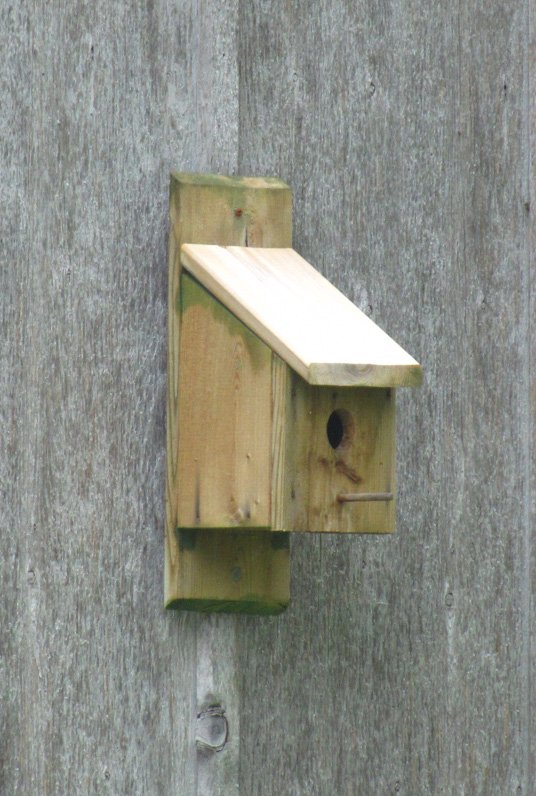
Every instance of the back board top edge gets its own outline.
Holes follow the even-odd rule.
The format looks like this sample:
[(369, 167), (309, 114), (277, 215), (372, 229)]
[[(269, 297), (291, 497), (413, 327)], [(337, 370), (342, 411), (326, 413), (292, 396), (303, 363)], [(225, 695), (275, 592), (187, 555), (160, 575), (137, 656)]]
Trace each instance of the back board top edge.
[(171, 171), (171, 182), (175, 181), (180, 184), (204, 187), (224, 187), (237, 188), (260, 189), (291, 190), (290, 186), (278, 177), (258, 177), (230, 176), (215, 174), (196, 173)]

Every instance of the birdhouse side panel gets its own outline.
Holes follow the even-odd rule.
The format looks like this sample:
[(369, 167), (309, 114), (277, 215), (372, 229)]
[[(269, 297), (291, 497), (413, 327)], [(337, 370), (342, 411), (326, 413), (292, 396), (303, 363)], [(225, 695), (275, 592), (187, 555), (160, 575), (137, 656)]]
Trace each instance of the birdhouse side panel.
[(230, 528), (234, 527), (265, 528), (270, 527), (270, 476), (272, 351), (191, 276), (185, 271), (181, 277), (180, 304), (179, 427), (178, 458), (178, 528)]

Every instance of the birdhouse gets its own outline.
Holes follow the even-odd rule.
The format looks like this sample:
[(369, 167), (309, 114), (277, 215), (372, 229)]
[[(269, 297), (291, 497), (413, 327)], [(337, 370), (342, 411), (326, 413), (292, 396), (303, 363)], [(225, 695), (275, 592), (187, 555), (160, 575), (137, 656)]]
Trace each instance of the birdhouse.
[[(193, 548), (205, 532), (268, 533), (280, 540), (290, 532), (389, 533), (395, 529), (395, 389), (420, 384), (421, 366), (292, 248), (186, 243), (180, 247), (180, 279), (173, 308), (178, 320), (178, 374), (175, 532), (181, 546)], [(228, 568), (237, 578), (241, 568), (228, 559)], [(204, 561), (219, 558), (213, 551)]]
[(183, 265), (180, 306), (179, 403), (178, 528), (266, 528), (272, 531), (383, 533), (395, 530), (395, 387), (420, 383), (420, 366), (293, 249), (183, 245), (180, 259)]

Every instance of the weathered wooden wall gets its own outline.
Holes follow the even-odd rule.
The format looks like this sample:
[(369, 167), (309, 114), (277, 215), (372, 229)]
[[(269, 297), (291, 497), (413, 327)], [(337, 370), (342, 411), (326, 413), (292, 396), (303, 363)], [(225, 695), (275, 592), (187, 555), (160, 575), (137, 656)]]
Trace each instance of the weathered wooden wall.
[[(536, 793), (536, 770), (534, 584), (534, 360), (535, 314), (533, 134), (534, 0), (479, 0), (440, 4), (414, 0), (292, 0), (190, 0), (22, 3), (0, 3), (1, 117), (0, 549), (2, 578), (0, 609), (0, 794), (180, 794), (184, 796), (368, 796), (375, 794), (502, 796)], [(424, 365), (423, 388), (399, 392), (398, 534), (390, 538), (303, 536), (293, 538), (292, 607), (278, 618), (202, 617), (162, 611), (166, 356), (166, 297), (169, 170), (282, 176), (294, 189), (295, 246)], [(230, 721), (230, 743), (218, 756), (198, 757), (193, 737), (196, 711), (211, 692), (223, 698)]]

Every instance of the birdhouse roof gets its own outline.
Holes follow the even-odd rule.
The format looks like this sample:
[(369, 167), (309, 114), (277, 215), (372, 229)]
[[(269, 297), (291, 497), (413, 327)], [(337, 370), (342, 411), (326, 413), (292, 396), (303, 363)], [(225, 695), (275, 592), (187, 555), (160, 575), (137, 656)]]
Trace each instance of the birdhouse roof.
[(181, 251), (181, 264), (226, 307), (254, 332), (311, 385), (393, 387), (418, 385), (421, 381), (421, 366), (312, 266), (291, 248), (257, 248), (192, 244), (184, 244)]

